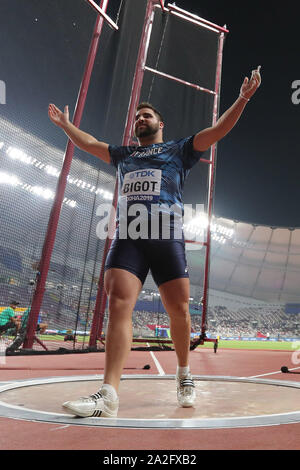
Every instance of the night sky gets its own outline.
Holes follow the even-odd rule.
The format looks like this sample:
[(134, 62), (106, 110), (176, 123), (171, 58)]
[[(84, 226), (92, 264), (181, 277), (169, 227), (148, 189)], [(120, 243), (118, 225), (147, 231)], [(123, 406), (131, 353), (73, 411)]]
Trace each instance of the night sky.
[(262, 64), (262, 85), (252, 99), (234, 130), (219, 143), (216, 178), (215, 213), (221, 216), (265, 225), (295, 227), (300, 227), (300, 184), (299, 144), (300, 104), (292, 104), (292, 93), (299, 101), (300, 93), (292, 89), (292, 83), (300, 78), (300, 59), (299, 16), (295, 1), (286, 3), (253, 1), (247, 2), (196, 0), (178, 0), (175, 5), (222, 26), (226, 24), (230, 32), (226, 38), (224, 50), (220, 110), (220, 115), (233, 103), (237, 96), (244, 77), (251, 75), (251, 70)]
[[(229, 30), (224, 49), (220, 109), (220, 115), (234, 102), (238, 95), (244, 77), (251, 74), (251, 70), (261, 65), (262, 85), (250, 102), (235, 129), (218, 144), (216, 186), (214, 211), (216, 215), (238, 220), (273, 226), (300, 227), (299, 142), (299, 128), (300, 104), (292, 103), (292, 82), (300, 80), (299, 37), (298, 12), (295, 8), (296, 2), (288, 2), (285, 10), (285, 4), (274, 2), (268, 9), (262, 1), (243, 2), (202, 0), (177, 0), (177, 6), (196, 14), (221, 26), (225, 24)], [(7, 106), (0, 108), (4, 116), (29, 129), (34, 127), (40, 137), (62, 148), (65, 144), (65, 135), (48, 122), (47, 109), (48, 102), (54, 102), (59, 106), (76, 101), (81, 76), (96, 15), (83, 0), (56, 2), (34, 0), (1, 0), (0, 35), (1, 44), (5, 44), (0, 53), (0, 77), (7, 85)], [(86, 112), (85, 130), (94, 135), (95, 129), (89, 123), (89, 108)], [(119, 0), (111, 0), (112, 6), (119, 4)]]

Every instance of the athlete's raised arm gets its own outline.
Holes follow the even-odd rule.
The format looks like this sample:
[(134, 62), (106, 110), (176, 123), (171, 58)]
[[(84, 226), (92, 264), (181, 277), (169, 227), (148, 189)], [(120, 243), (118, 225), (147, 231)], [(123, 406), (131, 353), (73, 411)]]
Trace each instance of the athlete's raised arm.
[(253, 69), (251, 78), (245, 77), (245, 78), (240, 90), (240, 94), (238, 98), (230, 108), (222, 115), (214, 126), (203, 130), (196, 134), (193, 145), (195, 150), (204, 151), (227, 135), (235, 125), (243, 112), (246, 105), (261, 84), (260, 66), (255, 71)]
[(73, 143), (79, 148), (99, 158), (105, 162), (110, 164), (110, 154), (108, 149), (109, 145), (103, 142), (99, 141), (95, 138), (89, 134), (79, 129), (70, 122), (69, 117), (69, 109), (66, 105), (63, 112), (53, 104), (49, 104), (48, 111), (48, 115), (50, 119), (53, 123), (59, 127), (61, 127)]

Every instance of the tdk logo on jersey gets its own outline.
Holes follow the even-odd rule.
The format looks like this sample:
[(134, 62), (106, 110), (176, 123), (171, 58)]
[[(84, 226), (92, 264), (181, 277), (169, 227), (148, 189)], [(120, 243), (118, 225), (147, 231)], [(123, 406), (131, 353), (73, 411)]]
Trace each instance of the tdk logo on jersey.
[(137, 201), (149, 201), (154, 202), (158, 198), (160, 194), (161, 182), (161, 169), (146, 168), (133, 171), (125, 174), (124, 177), (121, 192), (122, 195), (127, 197), (127, 201), (130, 201), (130, 203)]
[(131, 179), (135, 178), (144, 177), (154, 177), (155, 175), (155, 170), (138, 170), (140, 171), (132, 172), (130, 173), (130, 177)]

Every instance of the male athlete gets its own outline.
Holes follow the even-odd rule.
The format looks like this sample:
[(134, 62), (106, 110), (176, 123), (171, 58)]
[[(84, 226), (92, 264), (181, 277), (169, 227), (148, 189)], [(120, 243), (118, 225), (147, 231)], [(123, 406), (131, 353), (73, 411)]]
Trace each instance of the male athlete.
[[(118, 170), (119, 188), (118, 206), (119, 210), (116, 233), (106, 260), (104, 284), (109, 301), (109, 320), (106, 336), (105, 369), (103, 384), (98, 392), (90, 396), (66, 402), (63, 406), (77, 416), (86, 417), (92, 416), (111, 417), (117, 416), (119, 403), (118, 390), (122, 371), (131, 348), (132, 336), (132, 312), (149, 269), (158, 287), (163, 305), (170, 318), (170, 331), (177, 358), (176, 382), (178, 403), (183, 407), (192, 407), (195, 402), (195, 388), (189, 365), (190, 335), (191, 327), (189, 309), (190, 285), (187, 271), (183, 236), (163, 238), (161, 229), (151, 238), (151, 226), (146, 237), (130, 236), (129, 224), (127, 235), (121, 234), (121, 222), (124, 214), (120, 214), (120, 208), (126, 200), (129, 215), (134, 203), (145, 205), (150, 220), (153, 208), (158, 206), (163, 208), (168, 206), (182, 207), (182, 197), (184, 180), (190, 170), (199, 160), (201, 154), (227, 134), (236, 124), (246, 105), (261, 83), (260, 67), (253, 71), (250, 80), (246, 77), (241, 87), (239, 96), (232, 106), (223, 114), (214, 126), (205, 129), (190, 137), (176, 141), (163, 143), (163, 119), (159, 112), (149, 103), (141, 103), (137, 108), (134, 129), (139, 147), (121, 147), (111, 146), (98, 140), (77, 128), (69, 121), (68, 105), (62, 113), (53, 103), (49, 105), (48, 113), (51, 121), (62, 129), (77, 147), (98, 157), (105, 162), (113, 164)], [(172, 234), (175, 226), (171, 221)]]

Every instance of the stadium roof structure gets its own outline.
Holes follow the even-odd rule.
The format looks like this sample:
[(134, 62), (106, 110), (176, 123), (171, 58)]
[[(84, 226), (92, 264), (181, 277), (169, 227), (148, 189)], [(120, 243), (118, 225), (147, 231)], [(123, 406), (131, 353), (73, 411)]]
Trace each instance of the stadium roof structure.
[[(273, 227), (241, 222), (218, 217), (212, 221), (220, 227), (224, 227), (230, 232), (225, 231), (223, 244), (220, 240), (212, 240), (209, 288), (237, 295), (274, 303), (289, 303), (300, 302), (300, 228), (291, 228)], [(226, 233), (231, 233), (231, 238), (226, 238)]]

